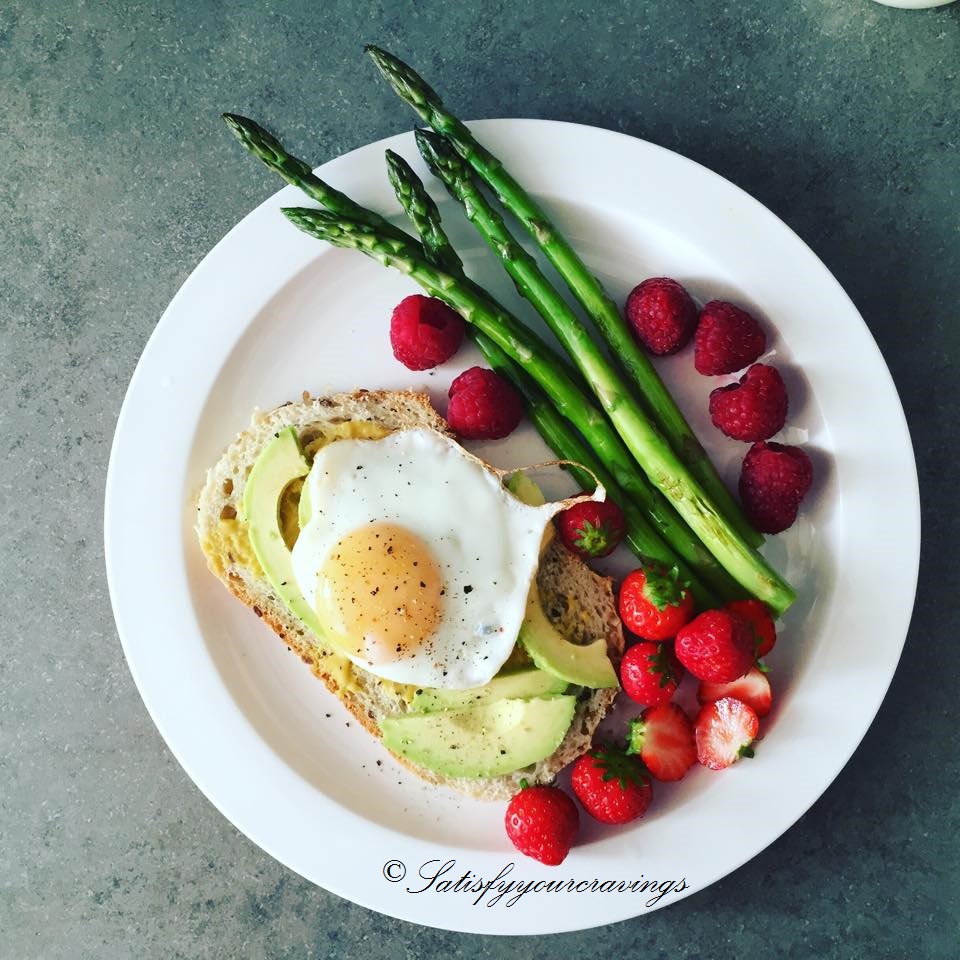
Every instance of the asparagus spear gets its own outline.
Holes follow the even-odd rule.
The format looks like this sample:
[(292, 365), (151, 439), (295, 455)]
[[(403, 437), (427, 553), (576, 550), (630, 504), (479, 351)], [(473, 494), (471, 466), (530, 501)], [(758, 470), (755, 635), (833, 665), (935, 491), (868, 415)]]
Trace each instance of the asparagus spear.
[[(684, 561), (676, 559), (673, 552), (646, 519), (642, 511), (626, 494), (596, 457), (523, 371), (492, 341), (470, 325), (468, 331), (492, 367), (512, 383), (524, 398), (529, 417), (544, 439), (559, 457), (581, 464), (588, 469), (583, 470), (571, 465), (566, 467), (583, 489), (593, 490), (596, 477), (624, 512), (627, 530), (625, 540), (630, 548), (643, 563), (654, 561), (670, 567), (676, 565), (681, 577), (690, 583), (690, 587), (701, 607), (716, 606), (717, 596), (703, 586)], [(470, 283), (463, 273), (461, 261), (445, 233), (437, 207), (418, 176), (403, 158), (388, 150), (386, 154), (390, 179), (399, 201), (420, 235), (425, 255), (432, 263)]]
[(221, 117), (239, 141), (247, 150), (290, 184), (298, 187), (309, 197), (335, 213), (352, 218), (375, 227), (386, 235), (413, 242), (413, 238), (385, 218), (353, 201), (349, 196), (337, 190), (315, 175), (307, 163), (289, 153), (280, 141), (253, 120), (236, 114), (224, 113)]
[[(495, 309), (507, 313), (508, 311), (485, 290), (465, 275), (461, 259), (443, 229), (439, 210), (420, 178), (405, 159), (387, 149), (386, 154), (389, 176), (398, 200), (421, 237), (423, 254), (428, 261), (446, 272), (456, 276)], [(557, 355), (557, 362), (563, 364), (569, 377), (579, 388), (586, 388), (575, 370), (562, 358)], [(520, 327), (520, 321), (513, 317), (514, 323)], [(584, 396), (585, 403), (589, 406), (589, 400)], [(550, 350), (544, 343), (542, 349)], [(596, 417), (603, 416), (597, 411)]]
[[(633, 468), (630, 477), (630, 491), (642, 504), (651, 520), (644, 519), (644, 510), (631, 501), (631, 509), (656, 542), (646, 552), (663, 562), (674, 563), (668, 544), (682, 557), (686, 557), (702, 571), (705, 579), (727, 599), (738, 595), (737, 585), (695, 538), (660, 492), (650, 485), (642, 473)], [(446, 271), (455, 275), (495, 309), (505, 314), (506, 310), (486, 292), (463, 274), (462, 265), (443, 229), (438, 209), (418, 176), (402, 158), (387, 151), (391, 179), (400, 202), (421, 234), (425, 257), (442, 268), (444, 261), (456, 263), (457, 269)], [(553, 416), (545, 414), (540, 418), (550, 427), (552, 435), (560, 434), (557, 424), (562, 425), (570, 442), (566, 446), (586, 450), (583, 443), (528, 380), (521, 391), (532, 405), (547, 408)], [(593, 407), (581, 390), (575, 372), (568, 370), (568, 391), (572, 397), (575, 390), (579, 393), (579, 408), (585, 412)], [(483, 338), (490, 350), (498, 351), (500, 365), (512, 362), (487, 338)], [(607, 488), (621, 490), (605, 468), (601, 468), (609, 481)], [(513, 365), (513, 376), (524, 377), (523, 370)], [(614, 499), (628, 502), (627, 490)], [(476, 341), (482, 336), (474, 327), (469, 327)], [(618, 449), (628, 461), (630, 459), (621, 444)], [(573, 454), (561, 454), (568, 459), (576, 459)], [(595, 418), (603, 419), (599, 411), (594, 411)], [(547, 351), (546, 345), (540, 345), (539, 351)], [(519, 321), (512, 317), (513, 323), (519, 327)], [(597, 458), (590, 453), (591, 460), (597, 463)]]
[[(600, 456), (612, 457), (617, 468), (622, 474), (621, 483), (631, 496), (644, 507), (654, 526), (673, 546), (676, 552), (694, 566), (724, 595), (734, 594), (736, 585), (664, 502), (658, 502), (657, 492), (647, 484), (645, 477), (637, 471), (615, 433), (609, 428), (600, 412), (593, 407), (575, 382), (575, 375), (558, 356), (552, 355), (560, 375), (567, 378), (567, 394), (579, 413), (581, 424), (598, 424), (602, 427), (594, 430), (594, 446)], [(371, 226), (408, 247), (414, 255), (424, 255), (424, 249), (408, 235), (385, 219), (361, 206), (314, 175), (306, 163), (290, 154), (278, 140), (253, 121), (236, 115), (225, 114), (224, 119), (244, 146), (276, 172), (336, 213)], [(503, 310), (478, 286), (463, 276), (460, 262), (439, 226), (439, 214), (419, 180), (406, 163), (395, 154), (390, 173), (399, 182), (405, 178), (420, 185), (420, 194), (433, 208), (422, 205), (416, 216), (432, 220), (426, 235), (434, 244), (433, 257), (450, 258), (449, 265), (457, 264), (457, 274), (479, 299), (495, 310)], [(545, 355), (553, 351), (530, 333), (531, 349)], [(432, 259), (428, 248), (427, 259)]]
[(612, 299), (545, 212), (504, 167), (502, 163), (476, 140), (468, 127), (449, 111), (437, 93), (407, 64), (372, 44), (365, 49), (396, 92), (436, 132), (446, 137), (456, 151), (492, 189), (506, 208), (517, 217), (543, 251), (610, 346), (611, 350), (636, 384), (665, 437), (722, 514), (750, 546), (759, 546), (764, 540), (750, 525), (711, 464), (709, 458), (651, 363), (631, 334)]
[(443, 229), (438, 208), (424, 187), (421, 180), (403, 157), (388, 149), (385, 153), (389, 178), (399, 201), (419, 234), (425, 255), (434, 264), (450, 274), (463, 275), (463, 264)]
[[(533, 257), (520, 246), (474, 181), (469, 167), (441, 136), (425, 131), (417, 131), (417, 143), (426, 162), (458, 201), (514, 281), (519, 292), (533, 304), (572, 357), (638, 463), (643, 467), (651, 482), (665, 494), (701, 540), (733, 577), (756, 596), (755, 590), (772, 569), (715, 508), (705, 490), (685, 466), (626, 389), (612, 366), (567, 304), (542, 273)], [(778, 594), (787, 586), (778, 576), (773, 593)]]
[[(375, 228), (326, 211), (287, 207), (283, 212), (299, 229), (338, 246), (358, 249), (385, 266), (395, 267), (458, 311), (469, 322), (486, 334), (529, 372), (553, 400), (562, 416), (573, 422), (584, 436), (602, 436), (606, 458), (617, 480), (625, 487), (631, 482), (632, 464), (622, 462), (621, 446), (606, 420), (588, 411), (585, 417), (577, 401), (577, 393), (557, 356), (537, 340), (510, 315), (492, 305), (470, 285), (432, 265), (407, 242), (385, 236)], [(779, 616), (795, 598), (795, 593), (763, 559), (717, 521), (695, 486), (682, 482), (678, 491), (665, 481), (666, 489), (674, 495), (693, 531), (712, 541), (717, 553), (729, 561), (733, 575), (749, 593), (768, 604)], [(622, 404), (606, 398), (614, 416), (621, 419)], [(652, 446), (666, 446), (653, 430)]]
[[(626, 530), (625, 543), (643, 564), (657, 563), (669, 568), (676, 566), (680, 580), (687, 582), (699, 608), (706, 609), (720, 605), (721, 599), (697, 577), (684, 561), (676, 557), (647, 521), (643, 513), (621, 488), (576, 433), (526, 374), (497, 344), (472, 327), (471, 336), (492, 368), (512, 383), (524, 399), (528, 416), (546, 443), (558, 457), (574, 462), (564, 466), (583, 490), (592, 491), (597, 481), (604, 486), (609, 497), (620, 506), (624, 514)], [(575, 465), (580, 463), (586, 470)]]

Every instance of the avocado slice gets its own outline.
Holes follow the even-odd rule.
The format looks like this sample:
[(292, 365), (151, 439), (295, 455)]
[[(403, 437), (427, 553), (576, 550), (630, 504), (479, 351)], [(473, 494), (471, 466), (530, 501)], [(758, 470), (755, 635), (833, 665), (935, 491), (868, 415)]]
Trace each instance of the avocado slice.
[(261, 452), (254, 464), (245, 486), (241, 507), (241, 518), (247, 523), (250, 542), (264, 572), (280, 600), (317, 636), (323, 637), (324, 633), (315, 614), (303, 596), (293, 573), (291, 554), (282, 535), (279, 514), (279, 504), (284, 490), (292, 481), (309, 473), (309, 466), (301, 448), (295, 428), (289, 427), (280, 431)]
[[(571, 643), (556, 630), (543, 611), (537, 586), (534, 581), (528, 596), (527, 606), (518, 639), (541, 671), (551, 674), (562, 681), (590, 688), (618, 687), (618, 679), (607, 655), (606, 644), (601, 640), (583, 646)], [(508, 490), (521, 501), (532, 506), (542, 505), (545, 501), (541, 488), (524, 471), (518, 471), (509, 477), (506, 485)], [(549, 537), (545, 537), (545, 544), (549, 543)]]
[(456, 710), (480, 706), (496, 700), (509, 699), (527, 699), (547, 695), (564, 693), (569, 685), (566, 680), (535, 668), (510, 671), (496, 676), (487, 685), (463, 690), (452, 690), (429, 688), (418, 689), (411, 702), (410, 709), (414, 712), (432, 712), (438, 710)]
[(510, 475), (506, 484), (507, 489), (519, 500), (526, 505), (536, 507), (544, 505), (546, 501), (542, 491), (538, 484), (527, 475), (524, 471), (520, 470)]
[(384, 745), (393, 752), (435, 772), (449, 776), (479, 778), (507, 774), (543, 759), (555, 751), (563, 739), (572, 721), (576, 700), (573, 696), (559, 695), (530, 699), (502, 699), (465, 710), (428, 713), (413, 713), (385, 718), (380, 725)]
[(619, 686), (618, 678), (608, 656), (606, 643), (602, 638), (585, 645), (574, 644), (561, 635), (549, 620), (544, 612), (537, 587), (535, 582), (529, 591), (525, 615), (519, 633), (518, 641), (527, 651), (538, 668), (570, 683), (595, 689)]

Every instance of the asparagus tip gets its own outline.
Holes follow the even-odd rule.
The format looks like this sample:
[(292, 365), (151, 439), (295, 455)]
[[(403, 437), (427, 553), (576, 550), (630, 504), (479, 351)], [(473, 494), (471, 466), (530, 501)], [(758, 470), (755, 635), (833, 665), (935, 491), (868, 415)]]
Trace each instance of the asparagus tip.
[(414, 132), (415, 140), (419, 147), (421, 143), (432, 144), (437, 136), (433, 131), (427, 128), (419, 127), (415, 127)]
[(281, 212), (287, 219), (296, 225), (300, 226), (312, 219), (314, 214), (321, 212), (311, 208), (303, 207), (282, 207)]
[(259, 134), (265, 138), (270, 136), (258, 123), (242, 115), (231, 113), (222, 113), (221, 118), (235, 135), (242, 140), (248, 139), (252, 135)]

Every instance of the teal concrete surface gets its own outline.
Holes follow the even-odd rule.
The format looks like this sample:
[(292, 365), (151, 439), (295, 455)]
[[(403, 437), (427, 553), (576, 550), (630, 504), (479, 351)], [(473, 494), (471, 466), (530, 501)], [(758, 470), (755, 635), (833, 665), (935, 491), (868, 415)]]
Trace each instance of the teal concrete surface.
[[(0, 956), (14, 960), (259, 957), (473, 958), (638, 956), (654, 958), (955, 958), (960, 955), (960, 766), (956, 738), (959, 648), (957, 483), (960, 266), (960, 5), (906, 12), (859, 0), (716, 0), (551, 3), (453, 2), (83, 2), (8, 0), (0, 6), (0, 418), (7, 453), (0, 463), (0, 580), (4, 599), (0, 648)], [(806, 815), (768, 849), (725, 879), (664, 911), (599, 930), (522, 941), (427, 930), (369, 912), (312, 886), (266, 856), (218, 813), (179, 768), (151, 723), (125, 664), (109, 607), (101, 543), (103, 483), (116, 416), (138, 356), (166, 304), (208, 248), (277, 185), (227, 137), (217, 115), (226, 108), (268, 119), (296, 151), (318, 163), (413, 123), (361, 54), (363, 41), (375, 41), (416, 63), (464, 117), (525, 116), (585, 122), (639, 136), (691, 157), (740, 185), (784, 219), (825, 260), (862, 312), (899, 386), (917, 453), (925, 524), (919, 595), (905, 654), (880, 713), (850, 764)], [(889, 578), (901, 576), (897, 543), (884, 542), (880, 516), (877, 547), (889, 553)]]

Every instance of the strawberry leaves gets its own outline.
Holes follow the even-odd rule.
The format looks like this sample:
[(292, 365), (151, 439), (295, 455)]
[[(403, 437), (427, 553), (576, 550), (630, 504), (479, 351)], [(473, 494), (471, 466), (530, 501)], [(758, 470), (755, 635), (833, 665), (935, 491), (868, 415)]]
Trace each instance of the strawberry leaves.
[(644, 598), (661, 612), (668, 606), (679, 606), (683, 601), (690, 585), (689, 581), (680, 579), (679, 570), (676, 565), (669, 569), (661, 566), (651, 564), (645, 568), (646, 579), (642, 591)]

